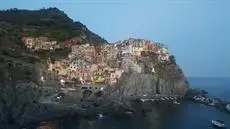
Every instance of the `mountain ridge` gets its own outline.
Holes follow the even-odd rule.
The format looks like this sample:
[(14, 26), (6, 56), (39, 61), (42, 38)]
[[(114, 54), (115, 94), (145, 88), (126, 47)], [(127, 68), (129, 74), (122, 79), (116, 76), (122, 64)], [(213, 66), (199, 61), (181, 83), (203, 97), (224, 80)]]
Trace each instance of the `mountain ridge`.
[[(17, 8), (5, 10), (0, 11), (0, 22), (11, 24), (14, 28), (18, 28), (18, 32), (17, 34), (15, 31), (14, 35), (23, 36), (19, 34), (20, 33), (24, 33), (29, 35), (36, 36), (43, 34), (43, 35), (51, 38), (55, 38), (61, 41), (75, 37), (80, 36), (85, 36), (87, 41), (93, 44), (104, 43), (108, 43), (107, 41), (99, 36), (88, 29), (85, 25), (78, 21), (74, 21), (73, 19), (69, 18), (67, 14), (55, 7), (54, 8), (50, 8), (37, 10), (34, 10), (16, 9)], [(1, 29), (0, 34), (4, 33), (4, 29)], [(25, 29), (30, 30), (27, 32), (23, 31), (23, 29)], [(31, 31), (31, 30), (35, 30), (36, 31)]]

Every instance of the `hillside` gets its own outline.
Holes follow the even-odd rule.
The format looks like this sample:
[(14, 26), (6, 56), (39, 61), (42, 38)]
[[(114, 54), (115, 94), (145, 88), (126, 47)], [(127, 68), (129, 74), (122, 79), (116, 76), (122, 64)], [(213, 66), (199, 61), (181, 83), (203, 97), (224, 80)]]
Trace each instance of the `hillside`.
[(79, 22), (75, 21), (74, 21), (70, 18), (62, 11), (56, 8), (47, 8), (49, 9), (34, 10), (30, 10), (12, 9), (0, 11), (0, 37), (3, 37), (12, 42), (20, 42), (20, 38), (23, 36), (29, 36), (34, 37), (43, 36), (48, 37), (52, 39), (54, 39), (60, 42), (69, 39), (76, 37), (80, 37), (84, 39), (85, 42), (89, 42), (93, 44), (103, 43), (107, 43), (108, 42), (96, 34), (90, 31), (86, 26)]

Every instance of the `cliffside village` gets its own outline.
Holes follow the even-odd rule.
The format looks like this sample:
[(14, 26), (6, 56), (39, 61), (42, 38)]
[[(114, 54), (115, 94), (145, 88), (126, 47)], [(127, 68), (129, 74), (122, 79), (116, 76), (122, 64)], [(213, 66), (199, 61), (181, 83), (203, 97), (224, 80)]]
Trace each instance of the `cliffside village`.
[[(45, 82), (46, 80), (50, 80), (54, 74), (57, 75), (59, 81), (63, 86), (67, 82), (73, 82), (79, 84), (106, 84), (112, 86), (116, 86), (117, 83), (123, 72), (128, 71), (131, 67), (134, 71), (141, 72), (141, 68), (137, 65), (136, 59), (141, 56), (142, 56), (142, 52), (150, 52), (154, 53), (158, 55), (158, 60), (162, 62), (170, 61), (169, 58), (170, 55), (167, 48), (162, 45), (158, 43), (154, 43), (148, 40), (136, 39), (131, 38), (127, 40), (122, 40), (114, 43), (108, 44), (99, 45), (79, 44), (81, 43), (80, 39), (75, 38), (75, 39), (68, 40), (63, 43), (57, 43), (57, 41), (51, 41), (46, 37), (40, 37), (36, 38), (30, 37), (23, 37), (22, 41), (27, 48), (32, 51), (48, 50), (63, 49), (69, 48), (71, 51), (66, 59), (58, 60), (48, 59), (46, 63), (46, 71), (49, 71), (48, 77), (46, 72), (43, 73), (41, 77), (41, 81)], [(153, 66), (151, 73), (155, 74), (155, 70)]]

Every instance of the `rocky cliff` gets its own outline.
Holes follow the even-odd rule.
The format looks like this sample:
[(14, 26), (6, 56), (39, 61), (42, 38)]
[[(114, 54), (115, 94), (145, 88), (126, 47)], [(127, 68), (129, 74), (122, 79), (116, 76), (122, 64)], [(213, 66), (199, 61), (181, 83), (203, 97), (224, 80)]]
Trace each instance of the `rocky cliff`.
[(103, 112), (114, 112), (119, 108), (131, 108), (129, 102), (125, 101), (130, 98), (140, 99), (144, 96), (150, 98), (156, 95), (162, 95), (171, 96), (176, 95), (183, 96), (187, 91), (189, 86), (185, 77), (182, 71), (176, 63), (175, 58), (165, 45), (142, 39), (128, 39), (109, 44), (103, 39), (87, 29), (84, 25), (79, 22), (75, 22), (69, 18), (61, 11), (56, 8), (51, 8), (33, 11), (13, 9), (0, 12), (0, 43), (1, 47), (0, 52), (0, 82), (1, 80), (0, 99), (1, 125), (5, 125), (12, 129), (17, 127), (9, 127), (9, 125), (21, 126), (33, 122), (37, 122), (55, 117), (60, 117), (72, 114), (79, 114), (88, 115)]
[[(159, 52), (160, 51), (166, 47), (160, 45), (156, 43), (154, 44), (158, 46), (162, 46), (158, 49), (155, 49), (151, 52), (142, 51), (140, 56), (133, 61), (137, 63), (135, 63), (130, 65), (128, 72), (125, 72), (120, 80), (118, 86), (122, 87), (124, 91), (124, 95), (131, 96), (135, 96), (150, 95), (150, 96), (154, 94), (173, 95), (184, 95), (188, 89), (188, 83), (182, 71), (176, 63), (175, 58), (174, 56), (169, 53), (167, 49), (166, 51), (168, 52), (163, 53)], [(145, 40), (137, 39), (133, 41), (142, 42), (148, 42), (148, 40)], [(126, 64), (127, 65), (125, 58), (123, 58), (122, 63)], [(128, 40), (124, 40), (121, 42), (126, 43), (127, 41)]]

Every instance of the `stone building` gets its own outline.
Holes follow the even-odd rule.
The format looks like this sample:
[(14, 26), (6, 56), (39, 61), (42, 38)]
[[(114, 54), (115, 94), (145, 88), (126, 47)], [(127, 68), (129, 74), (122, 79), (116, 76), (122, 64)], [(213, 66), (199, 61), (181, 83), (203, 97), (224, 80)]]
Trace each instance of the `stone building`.
[(89, 69), (82, 69), (81, 72), (82, 72), (82, 76), (80, 78), (82, 84), (92, 84), (93, 80), (93, 78), (92, 74)]
[(104, 83), (105, 81), (105, 72), (103, 68), (98, 68), (97, 70), (93, 72), (93, 76), (92, 79), (93, 77), (93, 81), (94, 85), (96, 83)]
[(90, 64), (84, 60), (80, 59), (76, 59), (74, 60), (73, 60), (69, 66), (70, 69), (73, 70), (78, 69), (85, 68)]
[[(57, 78), (67, 79), (71, 78), (69, 76), (71, 71), (68, 66), (69, 63), (71, 63), (67, 60), (54, 60), (56, 61), (52, 60), (48, 60), (47, 63), (48, 67), (47, 70), (51, 73), (52, 79)], [(53, 77), (56, 76), (58, 77)]]
[(93, 63), (95, 56), (96, 53), (94, 47), (92, 46), (87, 46), (87, 48), (86, 46), (84, 50), (84, 54), (83, 58), (88, 62)]
[(22, 41), (26, 47), (30, 49), (31, 51), (46, 50), (53, 50), (55, 45), (57, 44), (57, 41), (51, 41), (46, 37), (39, 37), (35, 38), (31, 37), (24, 37), (23, 36)]

